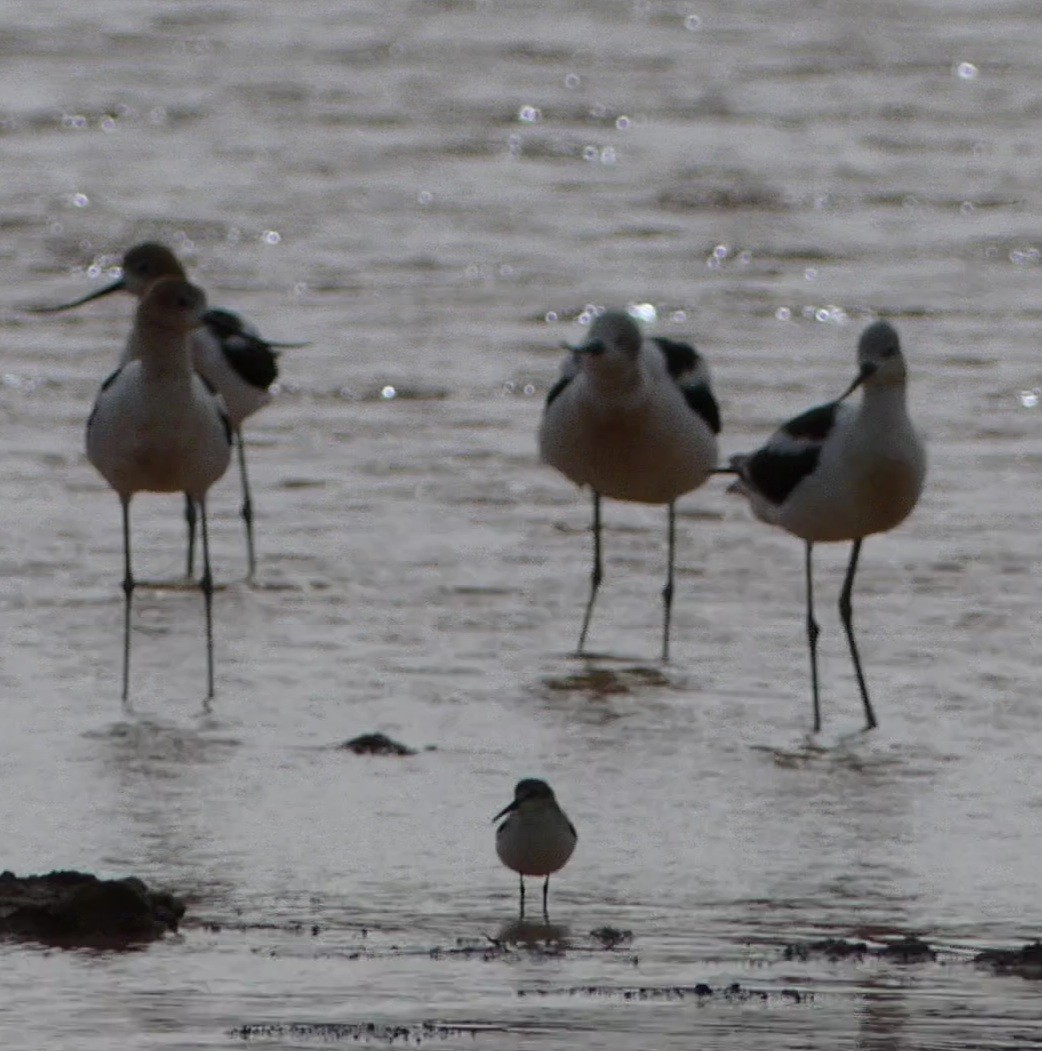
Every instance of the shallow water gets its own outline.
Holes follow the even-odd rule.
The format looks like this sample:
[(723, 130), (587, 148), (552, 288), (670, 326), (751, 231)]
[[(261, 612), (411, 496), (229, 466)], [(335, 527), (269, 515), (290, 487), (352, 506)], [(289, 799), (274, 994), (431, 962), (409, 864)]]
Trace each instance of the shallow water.
[[(124, 956), (2, 946), (1, 1042), (17, 1048), (232, 1047), (248, 1042), (296, 1048), (334, 1041), (380, 1043), (426, 1020), (463, 1028), (407, 1032), (423, 1042), (481, 1048), (1006, 1048), (1042, 1043), (1036, 986), (972, 967), (974, 950), (1037, 937), (1038, 719), (1039, 191), (1037, 128), (1042, 22), (1033, 3), (682, 2), (127, 4), (4, 4), (0, 62), (3, 467), (2, 633), (1, 868), (134, 873), (190, 898), (183, 934)], [(588, 498), (536, 461), (533, 436), (544, 396), (585, 304), (651, 303), (659, 333), (691, 336), (710, 360), (725, 419), (724, 452), (750, 448), (787, 415), (844, 388), (863, 320), (882, 312), (899, 326), (912, 369), (911, 405), (931, 447), (929, 488), (908, 524), (866, 544), (854, 599), (862, 650), (882, 726), (867, 737), (834, 607), (846, 551), (822, 548), (818, 557), (825, 734), (810, 742), (800, 544), (757, 523), (716, 481), (682, 501), (672, 663), (657, 664), (665, 528), (662, 510), (607, 504), (607, 574), (585, 662), (571, 658), (589, 573)], [(33, 317), (26, 306), (79, 296), (130, 243), (156, 236), (178, 244), (215, 303), (241, 310), (272, 337), (312, 342), (284, 355), (280, 397), (249, 424), (261, 569), (247, 586), (234, 473), (212, 493), (219, 698), (204, 715), (201, 600), (190, 587), (145, 587), (136, 601), (132, 715), (119, 710), (119, 504), (83, 458), (82, 423), (128, 327), (129, 302), (115, 297), (63, 316)], [(483, 951), (516, 915), (516, 880), (494, 858), (491, 819), (521, 775), (546, 776), (581, 833), (575, 857), (551, 885), (551, 917), (564, 928), (564, 951)], [(824, 936), (884, 939), (917, 932), (943, 951), (935, 963), (786, 961), (783, 945)], [(133, 506), (139, 572), (150, 582), (177, 580), (183, 557), (179, 501), (143, 496)], [(376, 728), (423, 750), (410, 759), (355, 758), (334, 746)], [(734, 983), (766, 998), (698, 997), (690, 989)], [(609, 924), (633, 938), (608, 951), (588, 933)]]

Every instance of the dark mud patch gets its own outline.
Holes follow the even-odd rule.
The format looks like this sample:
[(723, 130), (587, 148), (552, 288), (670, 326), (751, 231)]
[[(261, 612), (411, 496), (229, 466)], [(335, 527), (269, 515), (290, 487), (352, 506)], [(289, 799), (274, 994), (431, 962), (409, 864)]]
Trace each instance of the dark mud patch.
[(385, 734), (377, 732), (362, 734), (337, 746), (342, 750), (349, 751), (357, 755), (400, 756), (414, 756), (418, 751), (392, 739)]
[(693, 1000), (703, 1002), (712, 1000), (736, 1003), (776, 1003), (799, 1004), (813, 1002), (814, 994), (806, 990), (793, 988), (774, 989), (752, 988), (736, 982), (725, 986), (713, 987), (706, 983), (684, 986), (678, 985), (646, 986), (602, 986), (596, 985), (561, 988), (550, 987), (517, 991), (518, 997), (569, 996), (597, 998), (608, 997), (634, 1001), (664, 1001)]
[(597, 700), (611, 696), (628, 695), (645, 691), (649, 688), (664, 688), (673, 686), (672, 681), (658, 668), (637, 665), (623, 668), (589, 667), (580, 672), (557, 677), (547, 677), (542, 680), (542, 688), (547, 694), (573, 693), (584, 694)]
[(0, 937), (41, 943), (57, 947), (128, 948), (149, 942), (177, 929), (185, 910), (185, 903), (171, 894), (150, 890), (142, 881), (133, 877), (104, 881), (91, 874), (72, 871), (59, 871), (21, 878), (6, 870), (0, 876)]
[(244, 1041), (283, 1041), (289, 1039), (315, 1040), (327, 1043), (335, 1041), (411, 1045), (419, 1045), (426, 1041), (444, 1041), (450, 1038), (464, 1036), (475, 1037), (483, 1033), (502, 1033), (508, 1031), (505, 1027), (487, 1023), (464, 1023), (448, 1024), (430, 1021), (405, 1025), (398, 1025), (375, 1022), (347, 1023), (312, 1022), (284, 1023), (247, 1023), (229, 1030), (229, 1035)]
[(974, 963), (1001, 975), (1011, 975), (1033, 980), (1042, 980), (1042, 940), (1024, 945), (1018, 949), (990, 949), (981, 952), (974, 957)]
[(810, 942), (786, 944), (783, 951), (784, 960), (805, 961), (815, 958), (822, 958), (833, 962), (848, 960), (884, 959), (901, 963), (917, 963), (935, 961), (939, 951), (915, 935), (907, 935), (897, 940), (879, 944), (843, 939), (828, 938)]

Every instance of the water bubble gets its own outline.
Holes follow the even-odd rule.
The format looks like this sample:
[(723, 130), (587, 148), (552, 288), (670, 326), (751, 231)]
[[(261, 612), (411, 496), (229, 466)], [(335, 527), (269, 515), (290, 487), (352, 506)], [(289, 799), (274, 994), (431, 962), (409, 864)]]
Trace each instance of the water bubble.
[(671, 321), (678, 324), (682, 324), (686, 322), (688, 318), (687, 312), (682, 309), (677, 309), (672, 312), (670, 316)]
[(62, 127), (79, 130), (87, 127), (87, 117), (81, 114), (63, 114), (61, 120)]
[(972, 216), (975, 212), (975, 207), (973, 203), (969, 201), (963, 201), (960, 206), (960, 213), (964, 216)]
[(808, 281), (815, 281), (818, 279), (819, 273), (817, 269), (813, 267), (807, 267), (804, 272), (804, 278)]
[(776, 309), (774, 316), (776, 320), (783, 321), (787, 321), (791, 320), (792, 312), (790, 308), (786, 307), (780, 307)]
[(1020, 403), (1024, 408), (1035, 408), (1038, 406), (1042, 392), (1039, 388), (1034, 388), (1029, 390), (1021, 390), (1018, 395)]
[(508, 278), (512, 277), (514, 273), (513, 265), (504, 263), (499, 265), (497, 269), (498, 275), (501, 277)]
[(722, 262), (721, 258), (712, 253), (706, 260), (706, 267), (712, 270), (718, 270), (722, 268)]
[(115, 130), (117, 126), (117, 122), (115, 118), (110, 115), (106, 115), (100, 119), (99, 124), (100, 129), (104, 132), (111, 132)]
[(422, 190), (417, 195), (417, 202), (422, 206), (427, 206), (431, 204), (434, 198), (432, 192), (427, 190)]
[(722, 261), (726, 259), (730, 250), (728, 246), (723, 244), (719, 244), (714, 247), (712, 254), (713, 257)]
[(702, 17), (696, 14), (692, 14), (684, 17), (684, 28), (690, 31), (699, 31), (702, 27)]
[(272, 230), (267, 230), (263, 232), (261, 239), (266, 245), (278, 245), (281, 241), (281, 235), (278, 231)]
[(959, 78), (965, 80), (973, 80), (978, 76), (979, 72), (978, 67), (972, 63), (967, 61), (961, 61), (954, 68), (954, 74)]
[(630, 305), (626, 310), (630, 315), (640, 321), (650, 324), (657, 320), (658, 314), (656, 307), (651, 303), (645, 302)]
[(392, 400), (398, 395), (395, 387), (391, 385), (386, 385), (381, 390), (380, 395), (383, 400)]
[(747, 267), (751, 265), (752, 259), (752, 251), (744, 250), (738, 255), (737, 260), (738, 264), (743, 267)]
[(542, 114), (539, 108), (529, 105), (523, 105), (518, 112), (518, 119), (523, 122), (528, 123), (538, 123), (542, 118)]
[(73, 207), (80, 208), (87, 208), (90, 204), (90, 200), (87, 194), (81, 193), (74, 193), (69, 196), (69, 202)]
[(583, 159), (587, 161), (595, 161), (600, 157), (600, 152), (596, 146), (588, 145), (583, 148), (582, 155)]
[(615, 119), (615, 127), (619, 130), (628, 130), (631, 126), (631, 119), (627, 116), (621, 115)]
[(602, 149), (600, 155), (600, 161), (602, 164), (610, 166), (615, 164), (617, 159), (616, 152), (613, 147), (608, 146)]
[(575, 90), (581, 86), (581, 77), (575, 73), (568, 73), (564, 78), (564, 84), (567, 88)]
[(534, 384), (528, 383), (523, 386), (523, 394), (529, 397), (535, 395), (535, 388)]
[(556, 323), (559, 319), (559, 314), (555, 311), (547, 311), (544, 316), (544, 320), (548, 323)]

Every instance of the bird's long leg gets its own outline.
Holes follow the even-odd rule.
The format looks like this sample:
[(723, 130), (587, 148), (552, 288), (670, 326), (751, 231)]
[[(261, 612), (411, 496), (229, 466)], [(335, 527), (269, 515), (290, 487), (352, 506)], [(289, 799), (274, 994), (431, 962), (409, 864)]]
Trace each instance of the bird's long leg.
[(519, 920), (524, 920), (525, 892), (523, 875), (519, 875), (520, 891), (520, 895), (519, 899), (520, 903), (519, 916)]
[(214, 692), (213, 643), (212, 612), (213, 583), (209, 553), (208, 530), (205, 496), (198, 499), (198, 505), (201, 530), (203, 561), (203, 573), (199, 583), (204, 597), (206, 628), (207, 673), (207, 691), (206, 702), (212, 700)]
[(839, 611), (847, 638), (865, 711), (867, 730), (877, 727), (877, 720), (871, 704), (854, 635), (852, 621), (852, 605), (851, 598), (854, 579), (863, 539), (858, 538), (853, 544), (849, 563), (839, 601)]
[(591, 589), (586, 607), (577, 649), (579, 656), (583, 653), (586, 638), (592, 615), (594, 604), (603, 575), (601, 537), (601, 514), (600, 510), (601, 500), (600, 493), (593, 491), (593, 519), (592, 523), (593, 539), (593, 563), (591, 575)]
[(817, 643), (819, 632), (819, 627), (814, 617), (813, 596), (812, 543), (808, 541), (806, 545), (806, 576), (807, 618), (806, 622), (810, 659), (812, 686), (813, 712), (813, 722), (814, 732), (819, 732), (821, 728), (819, 685), (818, 676)]
[(248, 579), (252, 580), (255, 574), (256, 562), (253, 528), (253, 516), (252, 503), (247, 471), (244, 436), (240, 427), (236, 432), (236, 441), (243, 495), (243, 501), (241, 509), (241, 515), (245, 524), (248, 560)]
[(132, 572), (130, 529), (130, 496), (121, 496), (122, 519), (124, 548), (124, 575), (122, 585), (125, 598), (124, 609), (124, 636), (122, 690), (122, 701), (125, 708), (129, 708), (130, 637), (131, 623), (132, 596), (135, 585)]
[(664, 612), (662, 647), (662, 661), (667, 663), (669, 656), (669, 644), (671, 620), (671, 613), (674, 589), (675, 537), (675, 502), (670, 502), (668, 506), (667, 539), (667, 576), (665, 585), (662, 592)]
[(544, 882), (542, 898), (543, 904), (543, 914), (545, 923), (549, 926), (548, 903), (548, 893), (549, 875), (547, 875)]
[(189, 494), (185, 492), (185, 517), (187, 528), (187, 560), (186, 577), (191, 578), (194, 572), (194, 557), (196, 522), (196, 511), (194, 502)]

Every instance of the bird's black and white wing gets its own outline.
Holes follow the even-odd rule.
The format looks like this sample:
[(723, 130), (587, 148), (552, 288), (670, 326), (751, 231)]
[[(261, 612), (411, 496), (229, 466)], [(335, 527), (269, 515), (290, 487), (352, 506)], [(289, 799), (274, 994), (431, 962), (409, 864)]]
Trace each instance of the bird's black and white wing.
[(838, 400), (812, 408), (783, 424), (760, 449), (753, 453), (732, 457), (731, 465), (738, 473), (742, 483), (775, 505), (781, 505), (798, 485), (816, 469), (823, 446), (833, 432), (842, 412), (850, 409)]
[(721, 429), (719, 406), (712, 392), (708, 367), (702, 355), (690, 344), (661, 337), (653, 337), (652, 341), (661, 351), (669, 374), (681, 391), (688, 405), (705, 423), (714, 434), (719, 434)]
[(578, 374), (580, 370), (578, 355), (572, 350), (562, 365), (560, 376), (549, 390), (546, 397), (545, 408), (549, 408), (560, 394), (567, 388), (570, 383)]
[(221, 352), (230, 366), (243, 381), (255, 388), (266, 391), (278, 377), (277, 351), (275, 345), (261, 337), (258, 332), (238, 315), (224, 309), (210, 309), (203, 315), (203, 327), (220, 343)]

